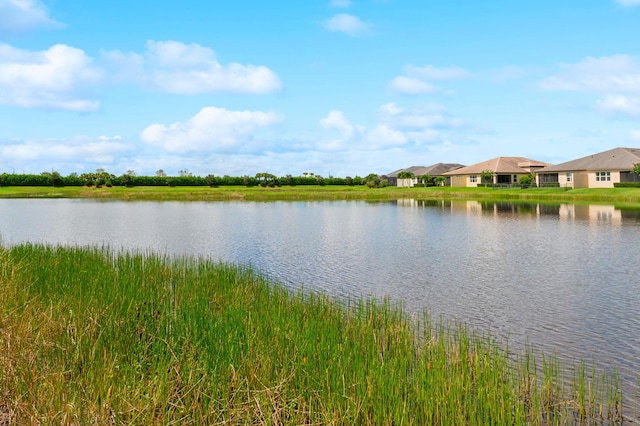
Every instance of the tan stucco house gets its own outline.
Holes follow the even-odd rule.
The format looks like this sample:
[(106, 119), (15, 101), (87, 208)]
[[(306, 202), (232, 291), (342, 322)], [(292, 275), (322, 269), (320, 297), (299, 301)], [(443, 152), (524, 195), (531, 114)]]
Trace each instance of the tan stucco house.
[[(460, 168), (443, 174), (445, 176), (451, 178), (450, 185), (456, 187), (477, 187), (480, 183), (507, 184), (513, 184), (517, 183), (520, 177), (532, 174), (537, 170), (550, 166), (550, 164), (522, 157), (498, 157), (469, 166)], [(485, 182), (481, 182), (481, 174), (486, 171), (491, 171), (493, 175), (492, 181)]]
[(635, 164), (640, 163), (640, 148), (617, 148), (541, 169), (536, 171), (537, 181), (539, 185), (555, 183), (562, 187), (577, 188), (613, 188), (615, 183), (640, 181), (639, 176), (631, 172)]
[[(387, 179), (389, 186), (412, 187), (419, 182), (420, 177), (424, 175), (428, 175), (434, 178), (439, 176), (443, 176), (445, 173), (465, 166), (461, 164), (453, 163), (438, 163), (430, 166), (413, 166), (406, 168), (397, 170), (388, 174), (382, 176), (382, 178)], [(398, 174), (402, 172), (410, 172), (414, 174), (414, 178), (410, 179), (399, 179)], [(444, 185), (448, 185), (449, 178), (448, 177)]]

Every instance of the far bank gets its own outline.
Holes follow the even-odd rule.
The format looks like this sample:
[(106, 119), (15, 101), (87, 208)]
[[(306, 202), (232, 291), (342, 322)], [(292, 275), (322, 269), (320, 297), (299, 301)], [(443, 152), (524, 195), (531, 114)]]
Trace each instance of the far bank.
[(522, 200), (533, 201), (583, 203), (608, 203), (640, 206), (640, 188), (577, 189), (553, 188), (514, 188), (504, 189), (482, 188), (425, 187), (403, 188), (399, 187), (371, 188), (363, 186), (346, 186), (342, 185), (310, 186), (298, 186), (265, 187), (255, 186), (247, 187), (243, 186), (197, 187), (186, 186), (170, 187), (145, 186), (128, 188), (124, 187), (50, 187), (16, 186), (0, 188), (0, 198), (88, 198), (130, 200), (183, 201), (309, 201), (340, 200), (445, 199)]

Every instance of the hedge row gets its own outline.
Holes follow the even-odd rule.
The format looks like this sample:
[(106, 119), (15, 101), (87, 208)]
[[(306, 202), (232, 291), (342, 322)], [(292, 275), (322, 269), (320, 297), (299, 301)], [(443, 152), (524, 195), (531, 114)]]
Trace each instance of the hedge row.
[(126, 186), (130, 187), (139, 186), (273, 186), (318, 185), (362, 185), (366, 184), (366, 179), (357, 176), (353, 178), (349, 177), (344, 178), (330, 177), (326, 178), (319, 176), (292, 176), (278, 177), (266, 174), (260, 174), (256, 177), (244, 176), (221, 176), (209, 175), (205, 177), (195, 176), (147, 176), (127, 175), (117, 176), (107, 173), (88, 173), (80, 175), (74, 174), (63, 176), (56, 172), (52, 173), (32, 174), (10, 174), (6, 173), (0, 174), (0, 186)]
[(617, 183), (614, 183), (614, 187), (619, 188), (640, 188), (640, 182), (621, 182)]

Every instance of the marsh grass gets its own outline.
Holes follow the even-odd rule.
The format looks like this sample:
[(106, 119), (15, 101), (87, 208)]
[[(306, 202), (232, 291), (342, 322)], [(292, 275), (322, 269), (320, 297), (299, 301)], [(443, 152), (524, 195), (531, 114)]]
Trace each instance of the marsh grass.
[(0, 198), (86, 198), (132, 200), (177, 201), (225, 201), (234, 200), (257, 201), (310, 201), (333, 200), (366, 200), (377, 201), (402, 199), (433, 200), (465, 199), (470, 200), (509, 200), (584, 203), (607, 203), (637, 208), (640, 203), (640, 188), (579, 189), (569, 190), (562, 188), (510, 189), (439, 187), (413, 188), (390, 187), (371, 189), (364, 186), (331, 186), (287, 186), (271, 188), (235, 186), (223, 186), (215, 188), (203, 187), (136, 187), (130, 188), (120, 187), (102, 188), (70, 187), (55, 188), (47, 187), (0, 187)]
[(489, 336), (479, 335), (464, 326), (433, 319), (428, 315), (407, 317), (400, 307), (385, 300), (365, 299), (334, 300), (323, 294), (288, 290), (247, 268), (214, 262), (204, 258), (172, 258), (150, 253), (115, 253), (107, 248), (91, 248), (21, 245), (0, 249), (0, 424), (291, 424), (378, 425), (571, 424), (622, 423), (622, 402), (616, 380), (587, 369), (584, 363), (568, 370), (556, 359), (543, 358), (540, 367), (531, 351), (518, 355), (510, 354)]

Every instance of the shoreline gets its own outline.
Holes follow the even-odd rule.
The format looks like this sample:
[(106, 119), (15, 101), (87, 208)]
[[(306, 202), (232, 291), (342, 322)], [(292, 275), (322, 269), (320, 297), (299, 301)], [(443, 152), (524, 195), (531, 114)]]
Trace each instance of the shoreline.
[(272, 188), (235, 186), (213, 187), (190, 186), (174, 187), (101, 187), (21, 187), (13, 186), (0, 188), (0, 199), (21, 198), (67, 198), (164, 201), (329, 201), (348, 200), (381, 201), (401, 199), (432, 200), (449, 200), (453, 199), (510, 201), (606, 204), (623, 205), (630, 208), (640, 208), (640, 188), (578, 189), (550, 188), (509, 189), (441, 187), (411, 188), (388, 187), (373, 189), (361, 186), (285, 186)]

